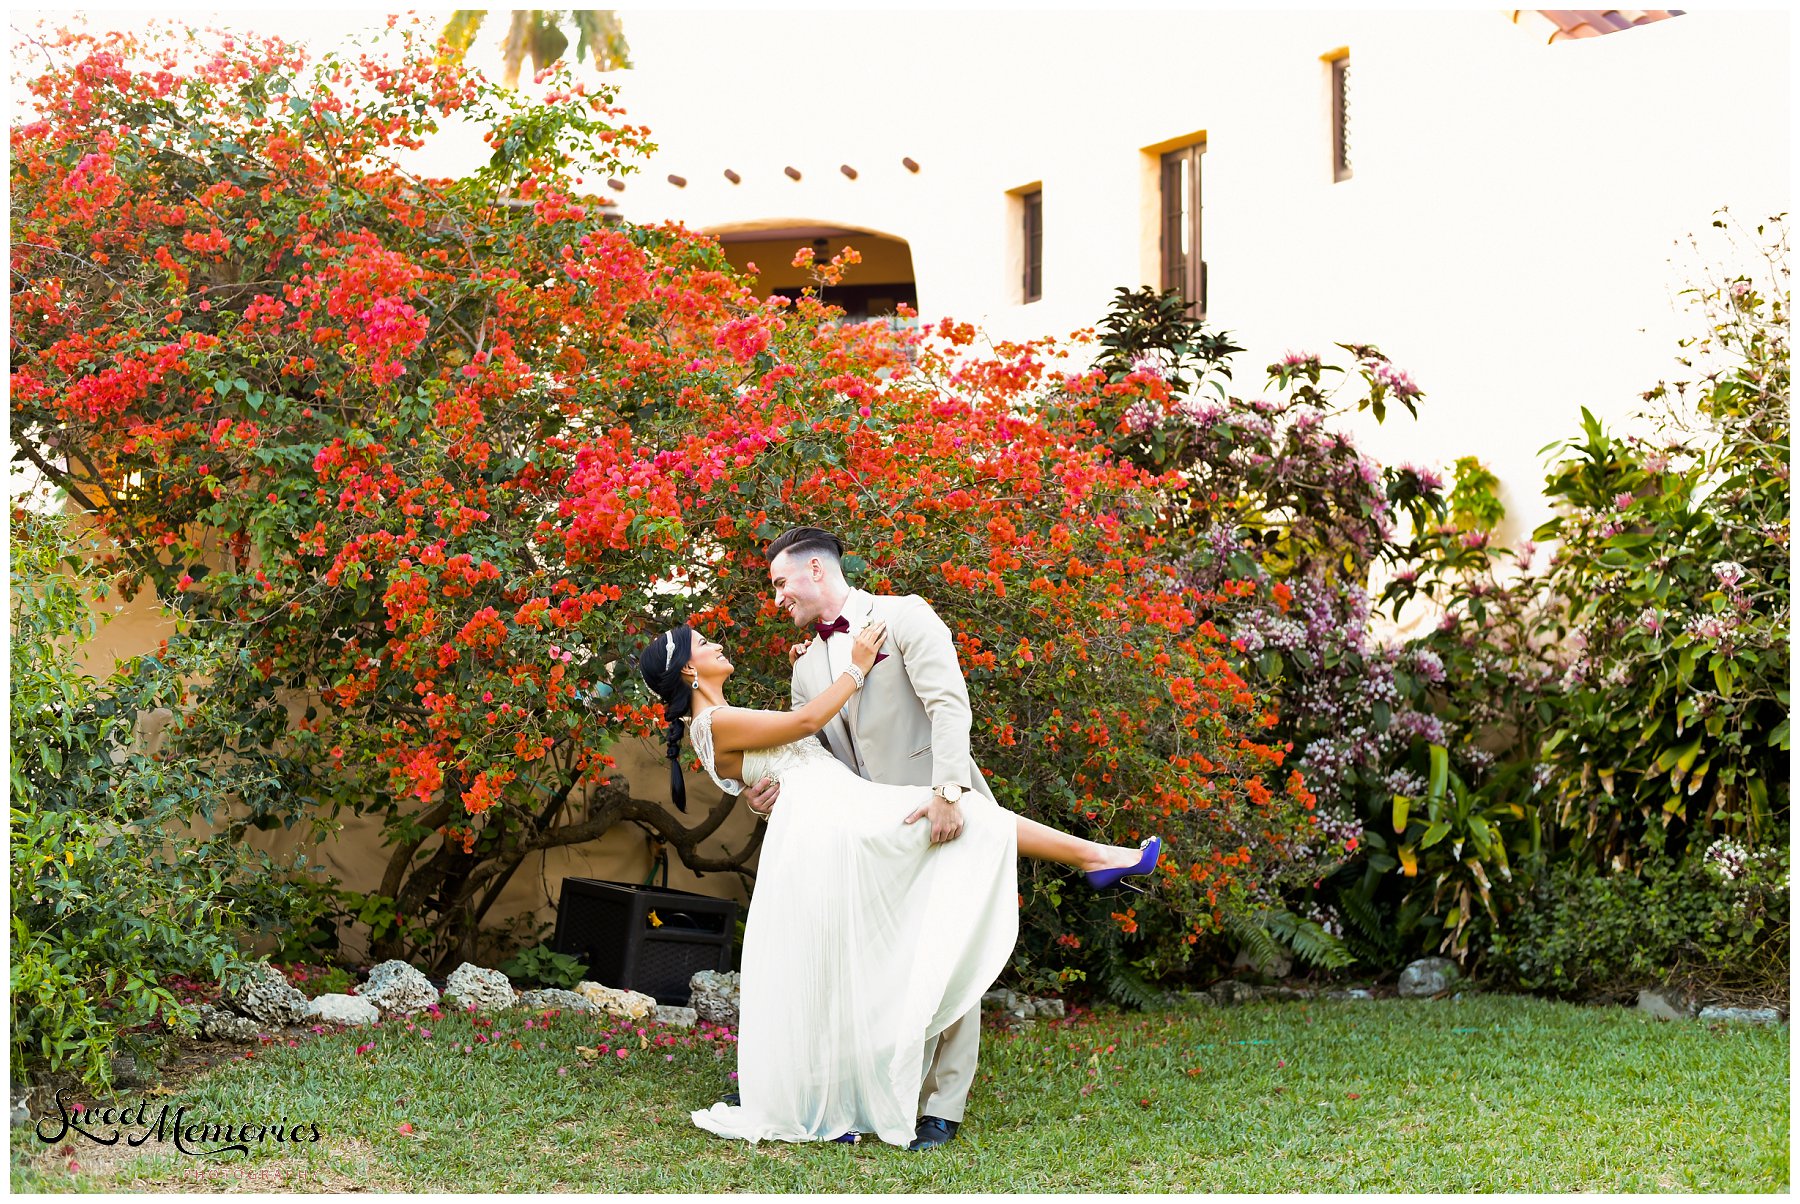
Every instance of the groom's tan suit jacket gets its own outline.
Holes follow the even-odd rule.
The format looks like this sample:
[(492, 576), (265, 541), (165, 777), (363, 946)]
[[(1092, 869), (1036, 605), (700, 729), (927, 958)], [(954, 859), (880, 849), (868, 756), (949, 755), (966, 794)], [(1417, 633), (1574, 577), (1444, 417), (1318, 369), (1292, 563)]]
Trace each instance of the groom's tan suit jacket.
[[(850, 633), (831, 638), (847, 640), (874, 618), (889, 625), (882, 659), (867, 674), (865, 684), (821, 732), (833, 755), (862, 777), (885, 784), (930, 786), (957, 783), (993, 798), (993, 792), (970, 754), (971, 707), (950, 629), (918, 595), (890, 596), (851, 590), (843, 614), (850, 624)], [(792, 667), (792, 705), (798, 708), (829, 687), (834, 678), (824, 640), (816, 639)]]
[[(864, 685), (820, 733), (834, 756), (864, 778), (892, 785), (936, 786), (955, 782), (993, 799), (993, 792), (970, 754), (971, 710), (951, 631), (925, 600), (917, 596), (876, 595), (852, 589), (843, 612), (851, 630), (831, 639), (848, 640), (873, 618), (886, 622), (888, 631), (881, 660), (867, 673)], [(980, 1005), (976, 1006), (927, 1043), (918, 1114), (961, 1122), (978, 1060)], [(799, 708), (829, 686), (834, 677), (824, 640), (816, 639), (792, 667), (792, 706)]]

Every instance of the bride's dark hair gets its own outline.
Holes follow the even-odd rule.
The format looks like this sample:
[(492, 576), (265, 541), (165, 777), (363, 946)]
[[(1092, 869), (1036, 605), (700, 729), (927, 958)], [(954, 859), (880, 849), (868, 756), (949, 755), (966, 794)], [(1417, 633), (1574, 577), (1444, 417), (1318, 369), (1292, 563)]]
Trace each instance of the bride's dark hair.
[(671, 798), (677, 810), (685, 811), (685, 786), (679, 759), (680, 749), (686, 726), (683, 720), (690, 715), (693, 689), (680, 675), (691, 657), (693, 629), (684, 624), (656, 638), (639, 656), (638, 667), (646, 682), (662, 701), (665, 718), (669, 724), (666, 742), (666, 752), (670, 765)]

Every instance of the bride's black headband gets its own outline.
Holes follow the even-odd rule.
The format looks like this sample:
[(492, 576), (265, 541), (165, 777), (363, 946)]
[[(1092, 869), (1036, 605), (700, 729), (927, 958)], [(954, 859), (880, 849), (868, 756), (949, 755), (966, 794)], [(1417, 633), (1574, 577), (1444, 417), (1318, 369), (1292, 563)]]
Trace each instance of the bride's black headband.
[(663, 702), (664, 715), (669, 724), (665, 753), (670, 763), (671, 798), (677, 810), (685, 811), (685, 787), (679, 759), (681, 742), (685, 733), (684, 719), (690, 715), (692, 690), (680, 675), (691, 657), (693, 629), (685, 623), (655, 640), (639, 655), (640, 674)]

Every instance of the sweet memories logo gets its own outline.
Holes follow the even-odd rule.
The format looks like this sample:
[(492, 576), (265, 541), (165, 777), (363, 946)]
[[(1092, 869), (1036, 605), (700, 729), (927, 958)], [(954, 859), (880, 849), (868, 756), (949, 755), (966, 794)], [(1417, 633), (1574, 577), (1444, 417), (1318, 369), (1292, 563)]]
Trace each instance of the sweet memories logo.
[(91, 1108), (79, 1103), (69, 1104), (66, 1089), (56, 1093), (60, 1127), (48, 1134), (45, 1127), (57, 1125), (57, 1118), (46, 1117), (37, 1124), (37, 1137), (48, 1145), (74, 1134), (106, 1146), (114, 1146), (122, 1139), (134, 1149), (148, 1141), (170, 1142), (183, 1154), (203, 1156), (233, 1152), (248, 1153), (250, 1142), (317, 1143), (322, 1136), (317, 1122), (289, 1123), (223, 1122), (188, 1119), (188, 1107), (163, 1104), (152, 1121), (146, 1101), (115, 1107)]

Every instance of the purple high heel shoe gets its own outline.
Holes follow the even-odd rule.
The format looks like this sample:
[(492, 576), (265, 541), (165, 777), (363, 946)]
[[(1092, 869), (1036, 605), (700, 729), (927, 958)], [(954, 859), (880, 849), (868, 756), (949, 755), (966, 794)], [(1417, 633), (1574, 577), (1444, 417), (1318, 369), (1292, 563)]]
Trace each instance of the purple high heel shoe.
[(1096, 890), (1120, 884), (1138, 893), (1149, 893), (1140, 886), (1120, 881), (1127, 876), (1148, 874), (1153, 871), (1160, 858), (1160, 837), (1152, 836), (1139, 845), (1143, 851), (1138, 861), (1131, 866), (1083, 872), (1088, 885)]

